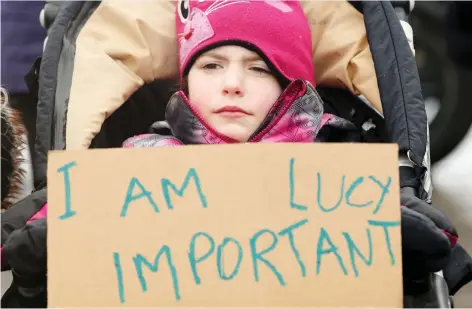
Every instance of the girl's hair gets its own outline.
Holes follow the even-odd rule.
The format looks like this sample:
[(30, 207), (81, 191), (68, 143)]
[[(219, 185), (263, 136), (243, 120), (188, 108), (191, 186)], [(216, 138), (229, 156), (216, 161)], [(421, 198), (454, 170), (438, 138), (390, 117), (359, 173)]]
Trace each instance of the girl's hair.
[(182, 79), (181, 83), (180, 84), (180, 90), (182, 90), (188, 98), (189, 93), (188, 80), (188, 75), (185, 75)]

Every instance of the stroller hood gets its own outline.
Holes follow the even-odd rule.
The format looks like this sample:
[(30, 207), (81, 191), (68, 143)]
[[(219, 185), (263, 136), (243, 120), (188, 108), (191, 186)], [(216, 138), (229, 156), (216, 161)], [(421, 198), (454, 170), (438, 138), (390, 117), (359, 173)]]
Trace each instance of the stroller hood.
[[(47, 151), (51, 149), (77, 149), (90, 147), (106, 120), (141, 88), (156, 80), (178, 80), (178, 58), (175, 22), (175, 0), (125, 1), (106, 0), (97, 2), (80, 1), (65, 2), (50, 31), (40, 70), (37, 133), (34, 157), (35, 167), (35, 185), (45, 179)], [(302, 7), (309, 20), (312, 33), (313, 55), (317, 85), (349, 89), (353, 94), (364, 96), (378, 112), (383, 114), (389, 140), (396, 143), (415, 165), (423, 167), (428, 166), (428, 134), (426, 114), (421, 93), (421, 88), (414, 56), (401, 25), (390, 2), (364, 1), (350, 3), (346, 1), (302, 1)], [(137, 100), (131, 104), (136, 105), (141, 103)], [(168, 102), (155, 102), (164, 105)]]

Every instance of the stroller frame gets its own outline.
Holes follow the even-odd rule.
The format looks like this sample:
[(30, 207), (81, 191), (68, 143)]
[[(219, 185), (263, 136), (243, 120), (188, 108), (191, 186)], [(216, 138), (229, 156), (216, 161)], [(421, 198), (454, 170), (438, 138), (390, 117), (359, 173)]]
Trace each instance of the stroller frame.
[[(57, 67), (48, 70), (49, 64), (60, 57), (63, 38), (66, 32), (78, 32), (81, 25), (77, 24), (69, 26), (69, 22), (73, 16), (80, 14), (91, 14), (99, 2), (73, 1), (63, 5), (53, 23), (48, 23), (52, 27), (63, 30), (51, 32), (45, 47), (52, 42), (60, 46), (59, 50), (50, 52), (42, 60), (40, 73), (36, 76), (40, 84), (38, 111), (38, 120), (51, 124), (46, 143), (36, 141), (34, 159), (36, 167), (35, 172), (35, 186), (37, 190), (45, 185), (46, 155), (48, 150), (63, 148), (60, 142), (63, 128), (58, 132), (57, 121), (53, 118), (62, 118), (65, 112), (57, 109), (57, 106), (47, 106), (40, 103), (47, 101), (53, 102), (57, 100), (47, 96), (51, 96), (40, 89), (46, 79), (57, 79)], [(346, 109), (342, 111), (340, 116), (347, 118), (361, 127), (373, 122), (375, 126), (374, 135), (384, 137), (388, 135), (385, 129), (385, 119), (362, 99), (351, 94), (339, 91), (335, 95), (329, 89), (325, 89), (327, 96), (333, 95), (335, 102), (339, 97), (345, 96), (339, 101), (346, 104)], [(404, 307), (426, 308), (430, 307), (453, 308), (453, 302), (446, 282), (441, 272), (429, 276), (417, 284), (423, 286), (427, 285), (433, 287), (430, 291), (419, 296), (406, 295), (404, 301)], [(410, 8), (396, 7), (397, 15), (400, 20), (408, 42), (414, 52), (412, 33), (407, 20), (408, 14), (413, 8), (414, 1), (409, 1)], [(373, 6), (366, 5), (362, 7), (352, 3), (361, 13), (365, 10), (373, 9)], [(424, 159), (413, 155), (411, 158), (405, 158), (408, 162), (414, 161), (419, 162)], [(352, 110), (356, 110), (356, 120), (350, 115)], [(379, 86), (385, 87), (385, 81), (379, 81)], [(162, 87), (168, 87), (169, 83), (164, 83)], [(387, 120), (389, 111), (387, 109), (386, 114)], [(373, 132), (370, 128), (365, 132)], [(373, 57), (377, 52), (373, 50)], [(47, 111), (40, 114), (40, 110)], [(54, 88), (53, 95), (57, 94)], [(323, 88), (319, 92), (323, 94)], [(381, 6), (390, 5), (386, 3)], [(53, 87), (58, 87), (55, 83)], [(414, 83), (413, 87), (418, 86)], [(148, 127), (151, 125), (144, 124)], [(388, 18), (392, 18), (391, 14)]]

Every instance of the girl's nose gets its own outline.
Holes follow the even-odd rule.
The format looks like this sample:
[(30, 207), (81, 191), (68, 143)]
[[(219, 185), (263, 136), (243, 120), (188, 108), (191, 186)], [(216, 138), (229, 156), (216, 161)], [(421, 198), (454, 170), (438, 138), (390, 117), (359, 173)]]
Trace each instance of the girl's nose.
[(243, 96), (243, 93), (241, 88), (236, 86), (228, 86), (223, 89), (223, 93), (224, 95), (235, 96)]
[(222, 91), (224, 96), (238, 96), (240, 97), (244, 96), (243, 82), (243, 78), (238, 70), (228, 70), (225, 75), (223, 83), (223, 89)]

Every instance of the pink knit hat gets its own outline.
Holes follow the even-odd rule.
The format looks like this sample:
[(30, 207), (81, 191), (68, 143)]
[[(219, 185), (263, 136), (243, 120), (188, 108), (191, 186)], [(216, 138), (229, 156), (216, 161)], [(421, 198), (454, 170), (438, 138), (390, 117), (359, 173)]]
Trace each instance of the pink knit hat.
[(250, 46), (264, 57), (289, 81), (300, 78), (310, 82), (315, 86), (312, 56), (312, 44), (310, 27), (298, 0), (178, 0), (177, 5), (177, 31), (179, 43), (180, 69), (181, 78), (186, 74), (197, 57), (207, 50), (224, 45), (240, 45), (245, 47)]

